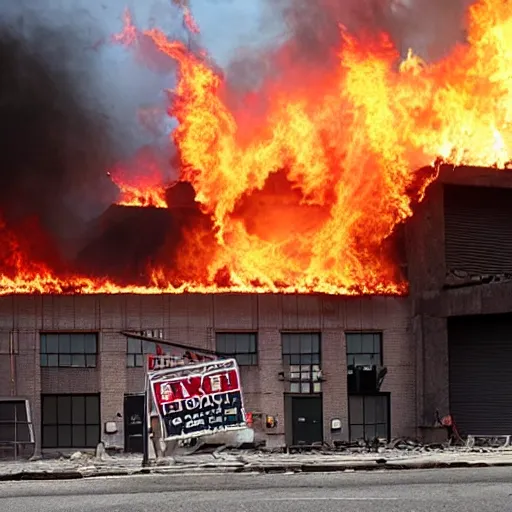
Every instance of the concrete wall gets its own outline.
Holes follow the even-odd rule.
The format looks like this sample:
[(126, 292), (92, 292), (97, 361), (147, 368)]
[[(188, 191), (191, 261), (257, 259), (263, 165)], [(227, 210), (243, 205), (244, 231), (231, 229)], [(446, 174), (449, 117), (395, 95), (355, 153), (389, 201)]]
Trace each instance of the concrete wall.
[(452, 169), (447, 167), (442, 169), (438, 180), (429, 187), (425, 200), (416, 207), (415, 216), (407, 223), (407, 254), (410, 282), (413, 335), (415, 340), (417, 375), (416, 382), (418, 411), (417, 424), (421, 426), (432, 425), (436, 408), (442, 415), (450, 412), (449, 397), (449, 379), (447, 317), (455, 316), (503, 313), (512, 311), (512, 282), (485, 284), (460, 288), (445, 288), (446, 279), (443, 184), (470, 186), (512, 188), (512, 172), (475, 168), (462, 168)]
[[(330, 420), (339, 417), (344, 424), (339, 439), (348, 437), (345, 340), (345, 330), (383, 330), (384, 361), (389, 370), (382, 390), (391, 392), (392, 435), (415, 435), (417, 412), (416, 379), (416, 352), (411, 322), (410, 302), (407, 298), (256, 295), (203, 295), (107, 296), (21, 296), (0, 298), (0, 358), (0, 381), (4, 387), (9, 384), (9, 358), (4, 349), (5, 341), (12, 331), (17, 343), (16, 365), (16, 394), (31, 399), (38, 438), (40, 431), (40, 393), (100, 392), (102, 421), (114, 421), (118, 413), (123, 413), (124, 393), (143, 391), (144, 379), (143, 368), (126, 368), (126, 338), (120, 334), (121, 330), (163, 329), (164, 339), (215, 350), (215, 331), (258, 331), (259, 367), (242, 367), (241, 372), (247, 411), (278, 416), (278, 428), (268, 431), (255, 421), (255, 429), (262, 429), (269, 445), (281, 445), (284, 441), (284, 399), (285, 383), (279, 380), (279, 372), (283, 371), (281, 352), (281, 331), (319, 331), (322, 336), (323, 401), (325, 441), (331, 441)], [(56, 369), (39, 367), (39, 332), (44, 331), (99, 331), (99, 354), (97, 369)], [(123, 439), (121, 430), (118, 439)]]

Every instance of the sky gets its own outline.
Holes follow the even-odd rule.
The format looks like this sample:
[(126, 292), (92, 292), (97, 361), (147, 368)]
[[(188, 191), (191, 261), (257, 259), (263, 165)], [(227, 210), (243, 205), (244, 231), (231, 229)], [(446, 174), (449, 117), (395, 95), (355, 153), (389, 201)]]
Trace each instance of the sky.
[[(17, 16), (24, 13), (34, 14), (38, 19), (53, 25), (77, 25), (94, 37), (95, 33), (106, 35), (116, 32), (121, 27), (121, 17), (125, 8), (129, 8), (141, 28), (153, 24), (170, 31), (178, 29), (181, 22), (178, 9), (168, 0), (19, 0), (15, 2), (2, 2), (0, 9), (2, 17), (6, 15)], [(261, 27), (263, 10), (261, 0), (191, 0), (192, 11), (201, 28), (201, 36), (203, 43), (221, 65), (227, 63), (239, 46), (246, 44), (258, 45), (263, 42)]]
[[(261, 31), (262, 15), (261, 0), (192, 0), (191, 7), (193, 14), (201, 29), (201, 41), (203, 45), (221, 66), (226, 65), (240, 47), (249, 44), (255, 46), (267, 42)], [(107, 0), (103, 2), (96, 0), (80, 0), (76, 2), (86, 4), (91, 13), (96, 13), (97, 8), (93, 10), (92, 4), (103, 4), (102, 13), (98, 11), (97, 18), (101, 19), (106, 32), (114, 32), (119, 28), (121, 15), (125, 6), (133, 13), (137, 24), (141, 27), (146, 27), (153, 24), (167, 31), (180, 31), (181, 18), (178, 9), (171, 5), (170, 0), (147, 1), (143, 0)], [(64, 4), (67, 0), (61, 0)]]

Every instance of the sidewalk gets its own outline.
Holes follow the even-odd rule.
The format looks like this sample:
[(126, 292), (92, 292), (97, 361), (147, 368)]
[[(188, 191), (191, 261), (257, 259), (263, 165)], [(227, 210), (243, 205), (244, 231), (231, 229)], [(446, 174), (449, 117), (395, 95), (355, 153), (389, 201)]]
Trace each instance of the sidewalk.
[(379, 453), (318, 453), (280, 454), (252, 451), (235, 450), (207, 454), (179, 455), (172, 459), (163, 459), (157, 464), (142, 469), (140, 455), (127, 455), (105, 456), (99, 459), (92, 455), (77, 453), (68, 458), (33, 461), (0, 461), (0, 481), (18, 480), (69, 479), (103, 476), (115, 476), (145, 474), (226, 473), (317, 472), (391, 470), (502, 466), (512, 466), (512, 449), (488, 449), (484, 452), (478, 449), (458, 448), (430, 452), (420, 451), (384, 450)]

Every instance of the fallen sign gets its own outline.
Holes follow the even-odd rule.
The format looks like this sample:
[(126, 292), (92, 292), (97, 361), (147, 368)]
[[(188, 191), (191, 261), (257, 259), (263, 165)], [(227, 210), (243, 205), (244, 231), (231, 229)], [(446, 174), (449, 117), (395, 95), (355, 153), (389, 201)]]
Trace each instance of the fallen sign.
[(238, 366), (235, 359), (227, 359), (149, 371), (147, 381), (151, 399), (159, 415), (164, 441), (185, 439), (212, 434), (219, 432), (247, 428)]

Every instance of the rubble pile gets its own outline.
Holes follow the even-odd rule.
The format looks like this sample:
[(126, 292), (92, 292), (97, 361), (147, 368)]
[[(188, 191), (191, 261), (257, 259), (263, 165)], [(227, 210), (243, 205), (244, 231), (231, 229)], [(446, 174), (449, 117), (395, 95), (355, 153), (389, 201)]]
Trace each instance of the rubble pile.
[(152, 474), (216, 474), (220, 472), (247, 473), (299, 473), (316, 472), (424, 469), (501, 466), (512, 466), (512, 447), (472, 446), (424, 445), (412, 439), (400, 438), (388, 443), (339, 443), (335, 446), (322, 445), (286, 451), (267, 448), (236, 449), (219, 446), (215, 449), (198, 450), (192, 454), (187, 454), (185, 450), (178, 451), (171, 457), (163, 457), (148, 467), (142, 467), (142, 454), (109, 455), (100, 448), (95, 452), (78, 452), (57, 457), (20, 461), (0, 462), (0, 481), (34, 479), (70, 479), (97, 476), (112, 476)]
[[(446, 443), (439, 443), (423, 444), (417, 440), (406, 438), (395, 438), (389, 442), (383, 439), (376, 439), (372, 441), (367, 441), (361, 440), (356, 442), (340, 441), (335, 441), (332, 445), (325, 443), (317, 443), (310, 445), (300, 445), (287, 447), (269, 448), (262, 446), (244, 450), (245, 453), (278, 454), (302, 454), (323, 455), (332, 455), (337, 453), (350, 454), (365, 454), (386, 453), (399, 451), (402, 452), (437, 452), (458, 449)], [(220, 452), (220, 447), (213, 447), (209, 445), (204, 445), (195, 449), (194, 454)], [(240, 449), (229, 449), (222, 447), (223, 453), (240, 453)], [(458, 446), (459, 450), (463, 447)]]
[(512, 275), (508, 273), (498, 274), (473, 274), (460, 270), (452, 270), (447, 273), (445, 279), (445, 288), (456, 288), (486, 284), (507, 282), (512, 280)]

